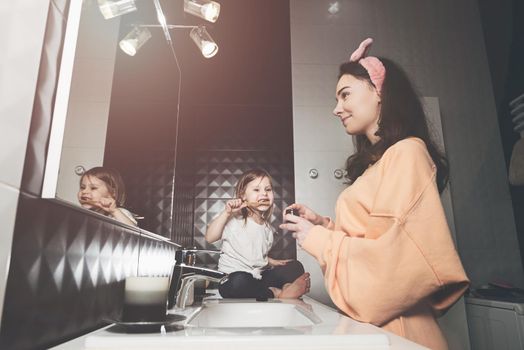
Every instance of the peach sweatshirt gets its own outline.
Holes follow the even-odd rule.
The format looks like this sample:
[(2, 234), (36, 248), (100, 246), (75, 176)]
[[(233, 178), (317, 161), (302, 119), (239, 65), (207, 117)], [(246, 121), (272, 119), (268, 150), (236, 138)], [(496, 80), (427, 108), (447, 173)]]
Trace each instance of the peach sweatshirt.
[(385, 151), (381, 159), (369, 168), (350, 186), (341, 193), (336, 203), (336, 220), (327, 227), (314, 226), (302, 244), (303, 248), (318, 260), (324, 273), (326, 286), (332, 300), (342, 311), (355, 320), (371, 323), (432, 349), (447, 349), (447, 343), (435, 319), (456, 302), (469, 286), (469, 282), (456, 251), (445, 216), (436, 184), (436, 168), (423, 141), (417, 138), (409, 138), (398, 142)]

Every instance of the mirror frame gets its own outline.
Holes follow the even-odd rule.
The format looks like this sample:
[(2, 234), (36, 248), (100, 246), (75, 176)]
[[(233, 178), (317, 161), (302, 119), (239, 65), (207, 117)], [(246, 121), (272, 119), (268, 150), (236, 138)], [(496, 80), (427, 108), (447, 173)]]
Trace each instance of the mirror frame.
[(62, 49), (57, 88), (56, 93), (50, 133), (41, 195), (42, 198), (57, 198), (56, 194), (61, 155), (68, 109), (72, 78), (73, 68), (75, 59), (82, 7), (83, 0), (71, 0), (69, 6), (65, 35)]

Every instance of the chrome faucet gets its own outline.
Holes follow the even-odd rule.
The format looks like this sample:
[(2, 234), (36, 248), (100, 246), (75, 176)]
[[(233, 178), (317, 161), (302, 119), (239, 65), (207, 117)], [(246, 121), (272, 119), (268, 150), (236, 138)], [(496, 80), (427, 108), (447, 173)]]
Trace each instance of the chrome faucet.
[[(195, 273), (189, 273), (185, 275), (182, 279), (181, 285), (176, 299), (176, 307), (183, 309), (187, 306), (192, 305), (194, 300), (194, 283), (199, 280), (222, 283), (227, 279), (227, 275), (221, 272), (219, 273), (224, 276), (218, 277), (214, 277), (206, 275)], [(218, 272), (219, 271), (209, 270), (210, 271)]]
[(168, 302), (168, 308), (175, 306), (179, 308), (183, 308), (193, 303), (193, 297), (194, 283), (198, 280), (203, 280), (220, 283), (226, 281), (228, 274), (203, 267), (193, 266), (196, 262), (196, 257), (198, 253), (206, 253), (221, 254), (221, 251), (189, 249), (178, 249), (175, 254), (176, 260), (172, 276)]

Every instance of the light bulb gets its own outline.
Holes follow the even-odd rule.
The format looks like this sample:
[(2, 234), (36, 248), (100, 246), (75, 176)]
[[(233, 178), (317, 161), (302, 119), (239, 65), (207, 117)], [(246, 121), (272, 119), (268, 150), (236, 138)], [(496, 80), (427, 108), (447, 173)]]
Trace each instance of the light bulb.
[(205, 58), (210, 58), (215, 56), (218, 51), (218, 46), (215, 42), (211, 37), (205, 28), (206, 27), (196, 27), (191, 30), (190, 36), (200, 50), (202, 54)]
[(151, 38), (151, 33), (147, 28), (141, 27), (134, 27), (133, 30), (128, 33), (119, 43), (120, 48), (127, 54), (133, 57), (139, 49)]
[(215, 23), (217, 20), (219, 16), (220, 10), (220, 4), (215, 2), (211, 2), (202, 6), (201, 11), (202, 14), (204, 18), (205, 19), (210, 22)]
[(218, 2), (207, 0), (184, 0), (184, 11), (190, 14), (204, 19), (212, 23), (216, 22), (219, 16), (220, 10), (220, 5)]
[(132, 12), (137, 10), (134, 0), (98, 0), (98, 5), (100, 10), (102, 14), (105, 19), (110, 19), (127, 13)]

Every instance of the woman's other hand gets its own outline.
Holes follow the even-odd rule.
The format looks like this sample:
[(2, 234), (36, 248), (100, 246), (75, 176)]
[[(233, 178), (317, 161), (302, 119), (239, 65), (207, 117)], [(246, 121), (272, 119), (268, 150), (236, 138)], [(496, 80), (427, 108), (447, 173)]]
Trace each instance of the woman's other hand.
[(297, 210), (300, 217), (305, 219), (314, 225), (321, 225), (325, 226), (329, 220), (326, 218), (318, 214), (308, 207), (302, 204), (295, 203), (285, 208), (284, 213), (284, 222), (287, 222), (285, 213), (287, 209), (293, 209)]
[(283, 217), (286, 223), (280, 225), (280, 228), (284, 230), (293, 231), (292, 235), (297, 241), (301, 245), (306, 238), (309, 234), (312, 227), (315, 226), (312, 222), (302, 217), (296, 216), (291, 214), (287, 214)]

